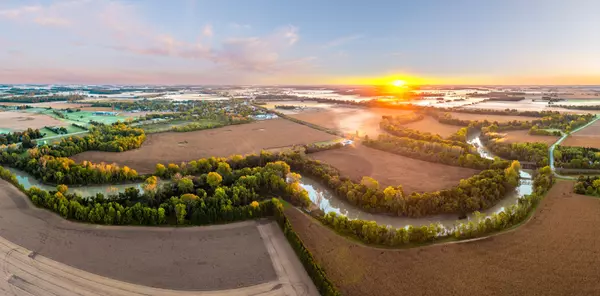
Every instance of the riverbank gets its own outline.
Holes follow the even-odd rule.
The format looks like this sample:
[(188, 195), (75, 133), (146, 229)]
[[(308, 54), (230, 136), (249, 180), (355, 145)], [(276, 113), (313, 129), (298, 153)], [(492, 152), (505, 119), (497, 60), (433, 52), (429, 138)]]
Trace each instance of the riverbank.
[[(415, 248), (402, 250), (373, 248), (348, 240), (311, 218), (293, 209), (286, 212), (295, 228), (307, 246), (326, 270), (343, 295), (391, 295), (398, 291), (407, 294), (430, 295), (452, 295), (473, 294), (490, 295), (490, 290), (505, 295), (523, 295), (523, 291), (527, 291), (527, 295), (590, 295), (600, 293), (600, 267), (588, 262), (600, 262), (600, 256), (593, 247), (600, 243), (600, 237), (594, 234), (600, 225), (600, 202), (595, 198), (572, 194), (572, 182), (562, 181), (557, 183), (543, 200), (531, 220), (514, 231), (500, 233), (491, 238), (456, 244), (432, 245), (425, 248)], [(552, 273), (540, 273), (539, 270), (552, 270)]]

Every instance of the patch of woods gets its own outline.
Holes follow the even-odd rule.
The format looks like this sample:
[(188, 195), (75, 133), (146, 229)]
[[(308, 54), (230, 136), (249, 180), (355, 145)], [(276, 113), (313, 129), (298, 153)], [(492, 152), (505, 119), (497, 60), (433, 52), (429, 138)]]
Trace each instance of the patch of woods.
[(93, 184), (114, 183), (138, 180), (139, 176), (136, 171), (125, 166), (121, 167), (113, 164), (96, 164), (89, 162), (76, 163), (67, 157), (86, 151), (92, 150), (118, 152), (139, 148), (146, 139), (143, 130), (131, 127), (122, 123), (117, 123), (110, 125), (97, 124), (91, 127), (88, 135), (81, 137), (65, 137), (57, 144), (41, 146), (26, 150), (21, 147), (6, 148), (0, 156), (0, 163), (8, 165), (25, 171), (44, 182), (58, 184)]
[(519, 199), (518, 204), (510, 206), (499, 212), (487, 217), (476, 213), (476, 218), (464, 223), (457, 224), (453, 229), (446, 229), (439, 224), (432, 224), (428, 226), (416, 227), (394, 228), (378, 224), (373, 221), (351, 220), (344, 216), (338, 215), (332, 212), (327, 214), (321, 219), (324, 224), (332, 228), (338, 233), (349, 236), (368, 244), (396, 247), (401, 246), (429, 243), (451, 239), (465, 239), (483, 236), (488, 234), (506, 229), (525, 221), (529, 215), (552, 185), (554, 181), (550, 167), (544, 167), (536, 172), (534, 183), (534, 192)]
[(7, 148), (2, 146), (4, 146), (21, 142), (24, 148), (30, 148), (35, 146), (35, 143), (32, 142), (32, 140), (44, 137), (46, 134), (41, 133), (39, 129), (34, 129), (28, 128), (27, 130), (23, 131), (12, 132), (0, 134), (0, 150), (4, 150)]
[(57, 134), (67, 134), (68, 132), (68, 131), (65, 127), (61, 127), (45, 126), (45, 128)]
[(413, 192), (409, 196), (403, 192), (402, 186), (380, 188), (379, 183), (371, 177), (363, 177), (360, 183), (355, 183), (351, 179), (341, 175), (338, 170), (319, 161), (312, 160), (298, 153), (282, 155), (282, 159), (290, 165), (293, 170), (317, 179), (339, 197), (347, 200), (354, 205), (368, 212), (385, 213), (400, 216), (420, 217), (430, 215), (456, 213), (462, 214), (490, 207), (505, 196), (505, 194), (517, 186), (519, 177), (518, 171), (520, 168), (517, 162), (511, 164), (507, 162), (502, 162), (502, 168), (498, 169), (486, 170), (479, 174), (461, 181), (459, 185), (450, 189), (432, 192), (420, 193)]
[(568, 169), (600, 169), (600, 149), (592, 148), (577, 147), (563, 146), (557, 146), (554, 152), (554, 158), (556, 167)]
[(545, 143), (536, 142), (518, 143), (506, 143), (503, 139), (504, 135), (496, 132), (495, 126), (491, 126), (487, 127), (482, 127), (480, 137), (482, 143), (492, 152), (502, 158), (520, 160), (518, 161), (534, 163), (536, 166), (541, 167), (545, 166), (549, 164), (548, 153), (549, 146)]
[(422, 140), (418, 140), (408, 137), (400, 137), (384, 134), (380, 134), (376, 140), (366, 139), (362, 142), (365, 146), (384, 151), (416, 159), (449, 165), (478, 169), (486, 169), (492, 167), (500, 168), (507, 165), (500, 160), (495, 165), (491, 165), (496, 161), (483, 158), (475, 153), (471, 152), (471, 147), (463, 147), (463, 145), (454, 145), (453, 143), (437, 142)]
[(575, 182), (574, 189), (575, 193), (585, 195), (600, 197), (600, 177), (596, 176), (579, 176), (576, 183)]
[(83, 197), (69, 192), (67, 185), (58, 185), (55, 191), (45, 191), (35, 187), (25, 190), (8, 170), (0, 168), (0, 176), (14, 184), (29, 196), (35, 205), (51, 210), (68, 219), (98, 224), (117, 225), (201, 225), (236, 221), (273, 215), (274, 197), (280, 197), (298, 206), (307, 206), (310, 201), (306, 192), (299, 186), (297, 178), (291, 177), (293, 181), (285, 182), (290, 173), (290, 168), (285, 162), (270, 162), (260, 166), (252, 166), (263, 160), (258, 156), (242, 159), (243, 163), (249, 166), (233, 170), (224, 159), (208, 159), (199, 170), (197, 176), (174, 174), (169, 182), (159, 183), (159, 179), (155, 176), (148, 177), (143, 185), (143, 193), (134, 187), (129, 188), (122, 194), (105, 196), (100, 193), (92, 197)]

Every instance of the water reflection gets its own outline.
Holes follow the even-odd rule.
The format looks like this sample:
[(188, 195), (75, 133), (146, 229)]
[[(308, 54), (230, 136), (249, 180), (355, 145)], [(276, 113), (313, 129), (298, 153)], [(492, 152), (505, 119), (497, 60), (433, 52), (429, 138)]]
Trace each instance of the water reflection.
[[(129, 184), (112, 185), (110, 184), (104, 185), (96, 185), (72, 187), (69, 187), (68, 192), (78, 194), (84, 197), (95, 196), (98, 192), (106, 195), (116, 194), (120, 192), (124, 192), (126, 188), (134, 187), (143, 192), (142, 185), (141, 183), (133, 183)], [(42, 183), (33, 176), (23, 171), (9, 167), (4, 167), (16, 176), (18, 182), (28, 189), (34, 186), (44, 190), (56, 190), (56, 186), (47, 185)]]
[[(315, 180), (307, 177), (302, 177), (300, 181), (301, 185), (309, 194), (310, 200), (326, 213), (333, 212), (346, 216), (351, 219), (360, 219), (370, 221), (374, 221), (381, 225), (386, 225), (397, 228), (405, 227), (411, 225), (417, 227), (434, 223), (439, 223), (448, 229), (454, 227), (459, 222), (463, 222), (467, 220), (458, 220), (458, 215), (438, 215), (419, 218), (413, 218), (393, 216), (384, 214), (374, 214), (368, 213), (360, 209), (346, 201), (339, 198), (332, 193), (329, 188), (325, 187)], [(498, 213), (510, 206), (517, 204), (519, 199), (528, 194), (533, 192), (532, 172), (528, 170), (521, 170), (520, 175), (521, 179), (518, 187), (495, 205), (489, 209), (480, 211), (483, 216), (489, 216), (494, 213)], [(476, 148), (478, 153), (484, 158), (493, 159), (494, 155), (482, 144), (479, 135), (474, 135), (468, 142)], [(471, 219), (475, 218), (474, 212), (467, 215), (467, 219)]]

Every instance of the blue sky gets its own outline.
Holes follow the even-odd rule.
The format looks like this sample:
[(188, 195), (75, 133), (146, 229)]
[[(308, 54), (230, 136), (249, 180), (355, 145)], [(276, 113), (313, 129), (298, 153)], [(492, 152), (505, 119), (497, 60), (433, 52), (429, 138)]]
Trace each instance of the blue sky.
[(23, 1), (5, 0), (0, 2), (0, 83), (99, 83), (234, 84), (295, 84), (360, 83), (383, 77), (416, 78), (429, 83), (493, 84), (600, 84), (600, 41), (598, 37), (600, 1), (513, 0), (497, 1), (313, 1), (237, 0), (205, 1), (198, 0), (146, 1), (57, 0)]

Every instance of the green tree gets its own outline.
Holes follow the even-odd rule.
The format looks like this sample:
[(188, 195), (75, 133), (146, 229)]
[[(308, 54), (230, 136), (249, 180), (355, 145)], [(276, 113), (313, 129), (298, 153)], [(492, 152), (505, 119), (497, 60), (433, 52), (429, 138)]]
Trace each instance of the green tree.
[(223, 178), (222, 177), (219, 173), (215, 172), (209, 172), (207, 176), (207, 183), (213, 188), (214, 188), (218, 187), (221, 183)]
[(162, 164), (158, 163), (160, 164), (156, 164), (155, 174), (158, 176), (163, 177), (164, 177), (166, 172), (166, 167)]
[(184, 225), (185, 223), (185, 218), (187, 213), (185, 204), (178, 204), (175, 206), (175, 210), (177, 219), (177, 223), (180, 225)]
[(182, 193), (189, 193), (194, 192), (194, 184), (192, 180), (189, 178), (185, 177), (181, 179), (180, 179), (177, 184), (179, 192)]

